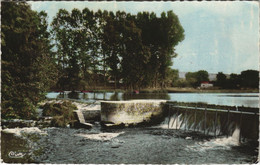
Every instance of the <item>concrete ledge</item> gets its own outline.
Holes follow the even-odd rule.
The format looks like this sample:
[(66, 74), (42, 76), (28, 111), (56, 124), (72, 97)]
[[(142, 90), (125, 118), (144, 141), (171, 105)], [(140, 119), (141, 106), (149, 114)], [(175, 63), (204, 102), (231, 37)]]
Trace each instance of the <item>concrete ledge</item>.
[(82, 112), (84, 116), (85, 120), (101, 121), (100, 120), (100, 110), (89, 110), (89, 111), (87, 110), (83, 110)]
[(105, 123), (122, 124), (136, 124), (144, 122), (148, 122), (153, 118), (159, 117), (162, 116), (163, 112), (163, 107), (166, 102), (166, 100), (131, 100), (127, 101), (102, 101), (101, 104), (101, 122)]

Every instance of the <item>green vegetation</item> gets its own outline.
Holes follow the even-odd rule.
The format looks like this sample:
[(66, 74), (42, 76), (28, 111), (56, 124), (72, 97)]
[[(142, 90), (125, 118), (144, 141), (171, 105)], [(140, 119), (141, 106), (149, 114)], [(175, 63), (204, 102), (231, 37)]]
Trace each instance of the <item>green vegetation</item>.
[(192, 87), (194, 88), (200, 86), (201, 82), (205, 81), (209, 81), (209, 75), (207, 71), (203, 70), (200, 70), (196, 72), (187, 72), (185, 75), (185, 80), (181, 79), (177, 79), (180, 77), (175, 77), (173, 82), (173, 87)]
[(242, 71), (241, 74), (234, 74), (232, 73), (228, 79), (227, 76), (221, 72), (220, 71), (217, 75), (217, 79), (215, 83), (215, 85), (224, 89), (234, 89), (249, 88), (253, 88), (257, 89), (259, 86), (259, 71), (253, 70), (245, 70), (247, 71)]
[[(2, 58), (1, 65), (2, 95), (1, 100), (2, 118), (7, 119), (13, 118), (30, 119), (35, 118), (35, 111), (37, 103), (43, 100), (46, 92), (50, 90), (70, 90), (74, 91), (85, 90), (103, 91), (107, 90), (111, 91), (112, 86), (115, 90), (120, 89), (131, 93), (135, 90), (146, 92), (155, 91), (166, 91), (166, 88), (173, 87), (197, 87), (203, 81), (208, 81), (208, 73), (204, 70), (192, 73), (187, 73), (185, 81), (178, 78), (178, 70), (171, 69), (172, 59), (176, 57), (175, 47), (184, 39), (184, 30), (180, 23), (178, 16), (171, 11), (163, 12), (158, 16), (152, 12), (140, 12), (136, 15), (119, 11), (116, 12), (102, 11), (93, 12), (86, 8), (82, 10), (74, 9), (70, 12), (64, 9), (60, 9), (52, 21), (50, 27), (48, 27), (47, 18), (47, 13), (32, 11), (29, 5), (25, 2), (1, 2), (2, 7), (1, 14), (2, 18), (1, 31), (1, 41)], [(215, 85), (227, 89), (234, 88), (238, 89), (243, 88), (258, 88), (258, 71), (249, 70), (241, 72), (241, 75), (232, 74), (229, 79), (220, 75)], [(76, 96), (75, 92), (70, 94)], [(63, 119), (57, 118), (57, 121)]]
[(69, 124), (73, 125), (76, 120), (75, 116), (73, 112), (73, 111), (77, 109), (77, 107), (70, 102), (69, 101), (65, 101), (61, 103), (46, 103), (43, 107), (43, 116), (49, 116), (53, 117), (51, 123), (54, 126), (63, 127), (65, 127)]
[(167, 77), (171, 71), (170, 67), (172, 64), (172, 58), (177, 56), (174, 49), (177, 44), (184, 39), (184, 31), (177, 17), (172, 11), (163, 12), (159, 18), (153, 13), (143, 12), (136, 15), (119, 11), (115, 13), (101, 10), (96, 12), (90, 11), (87, 7), (81, 11), (75, 8), (70, 12), (63, 9), (59, 10), (52, 22), (51, 26), (53, 38), (55, 39), (57, 65), (59, 69), (59, 79), (56, 88), (63, 90), (85, 90), (89, 87), (95, 88), (99, 85), (106, 86), (110, 82), (114, 83), (114, 88), (123, 87), (131, 91), (147, 87), (166, 87), (168, 83)]
[(3, 118), (34, 118), (37, 103), (44, 99), (44, 93), (51, 89), (58, 90), (85, 90), (90, 87), (96, 89), (96, 86), (106, 86), (110, 83), (114, 83), (115, 90), (119, 86), (131, 91), (147, 87), (165, 87), (170, 84), (168, 78), (171, 74), (172, 58), (177, 56), (174, 47), (184, 39), (184, 31), (177, 17), (172, 11), (163, 12), (159, 18), (153, 13), (143, 12), (136, 15), (119, 11), (115, 13), (101, 10), (94, 12), (86, 8), (82, 10), (74, 9), (70, 12), (63, 9), (59, 10), (48, 29), (46, 12), (36, 12), (31, 10), (29, 5), (25, 2), (2, 2), (2, 8), (1, 12), (2, 18), (1, 32), (2, 40), (1, 44), (2, 48), (2, 94), (1, 105)]
[[(212, 82), (216, 88), (212, 88), (216, 91), (214, 92), (223, 91), (224, 93), (223, 89), (227, 92), (233, 92), (234, 89), (238, 92), (244, 92), (239, 90), (249, 91), (244, 89), (251, 89), (257, 92), (257, 91), (252, 89), (257, 89), (258, 89), (259, 83), (259, 71), (255, 70), (246, 70), (241, 72), (241, 74), (235, 74), (233, 73), (228, 76), (222, 72), (219, 72), (216, 77), (216, 81), (212, 81)], [(184, 88), (185, 87), (189, 87), (196, 88), (200, 86), (201, 82), (205, 81), (205, 82), (209, 81), (209, 76), (208, 72), (204, 70), (199, 70), (201, 71), (193, 72), (187, 72), (185, 75), (185, 79), (179, 79), (179, 77), (172, 77), (173, 82), (172, 87), (180, 87)], [(183, 91), (180, 89), (176, 89), (178, 90), (169, 90), (174, 92), (179, 91)], [(187, 91), (195, 91), (196, 93), (196, 90), (190, 89)], [(204, 92), (206, 91), (205, 89)]]
[(47, 14), (43, 12), (38, 13), (30, 9), (30, 6), (23, 2), (1, 2), (1, 13), (2, 19), (1, 30), (1, 41), (2, 59), (1, 63), (2, 67), (1, 71), (2, 87), (1, 107), (2, 109), (2, 118), (22, 118), (29, 119), (34, 117), (35, 113), (35, 107), (37, 103), (44, 98), (44, 92), (48, 90), (50, 85), (54, 83), (56, 78), (55, 70), (56, 66), (52, 58), (53, 54), (50, 50), (51, 46), (49, 38), (49, 34), (47, 31), (47, 22), (46, 20)]

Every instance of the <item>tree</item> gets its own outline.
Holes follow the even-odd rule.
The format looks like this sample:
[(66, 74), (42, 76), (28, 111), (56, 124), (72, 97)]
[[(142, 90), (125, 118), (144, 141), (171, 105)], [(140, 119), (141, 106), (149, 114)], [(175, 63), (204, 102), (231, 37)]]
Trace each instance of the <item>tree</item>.
[(168, 68), (166, 72), (166, 81), (165, 79), (166, 86), (175, 86), (173, 85), (177, 84), (177, 82), (179, 78), (179, 71), (175, 69)]
[(240, 88), (241, 84), (241, 76), (237, 74), (232, 73), (232, 75), (231, 73), (229, 79), (227, 79), (226, 84), (227, 85), (223, 85), (227, 88), (232, 89), (236, 89)]
[[(75, 90), (79, 88), (81, 79), (80, 72), (81, 68), (79, 64), (81, 64), (84, 66), (85, 63), (81, 60), (86, 58), (85, 55), (86, 51), (85, 46), (86, 41), (85, 34), (86, 30), (84, 30), (83, 23), (82, 12), (77, 9), (73, 9), (71, 13), (70, 13), (64, 9), (60, 9), (53, 21), (51, 25), (52, 27), (53, 38), (55, 39), (56, 43), (58, 58), (57, 56), (60, 66), (60, 77), (58, 86), (64, 90)], [(91, 57), (87, 57), (88, 60)]]
[(75, 8), (71, 13), (63, 9), (58, 12), (52, 23), (52, 29), (54, 38), (56, 42), (57, 51), (61, 73), (59, 84), (64, 88), (77, 88), (78, 85), (71, 82), (77, 82), (82, 78), (90, 84), (96, 85), (101, 79), (98, 78), (101, 74), (105, 83), (108, 76), (115, 81), (114, 87), (117, 88), (117, 83), (122, 79), (126, 88), (131, 89), (153, 86), (157, 87), (160, 81), (160, 87), (165, 87), (167, 83), (167, 73), (172, 63), (172, 58), (177, 56), (174, 47), (184, 39), (184, 31), (180, 24), (177, 16), (171, 11), (166, 13), (162, 13), (161, 18), (156, 17), (155, 13), (142, 12), (137, 15), (118, 11), (116, 13), (104, 11), (93, 12), (86, 8), (81, 12)]
[(259, 71), (253, 70), (245, 70), (247, 71), (242, 71), (241, 74), (241, 85), (242, 87), (251, 88), (258, 88), (259, 86)]
[(2, 48), (2, 71), (1, 75), (2, 81), (2, 96), (1, 100), (2, 104), (2, 118), (32, 118), (35, 113), (35, 106), (40, 100), (44, 98), (44, 92), (48, 90), (51, 84), (55, 83), (56, 71), (54, 60), (52, 59), (53, 53), (50, 51), (52, 46), (49, 41), (49, 34), (47, 31), (47, 25), (46, 21), (47, 15), (44, 11), (39, 13), (31, 10), (29, 5), (24, 2), (2, 2), (2, 8), (1, 12), (2, 18), (1, 32), (2, 36), (2, 40), (1, 44)]
[(188, 72), (185, 74), (185, 78), (189, 86), (196, 87), (197, 81), (196, 72)]
[(197, 72), (196, 73), (197, 84), (195, 84), (199, 86), (201, 82), (205, 81), (209, 81), (209, 76), (208, 72), (204, 70), (201, 70)]
[(222, 72), (218, 72), (217, 76), (215, 77), (217, 77), (216, 84), (218, 86), (222, 88), (225, 88), (226, 87), (227, 79), (226, 75)]
[(201, 82), (205, 81), (209, 81), (209, 77), (208, 72), (204, 70), (199, 70), (201, 71), (193, 72), (189, 72), (185, 74), (186, 81), (188, 82), (189, 86), (196, 87), (200, 86)]
[(169, 11), (168, 10), (167, 15), (163, 12), (161, 15), (160, 24), (159, 34), (160, 32), (159, 49), (158, 49), (160, 53), (158, 60), (160, 64), (159, 70), (161, 81), (162, 81), (161, 86), (162, 88), (164, 85), (164, 81), (166, 74), (166, 69), (172, 65), (172, 58), (177, 57), (174, 46), (175, 47), (180, 42), (185, 39), (184, 38), (184, 30), (181, 25), (177, 16), (172, 12), (174, 11)]
[(121, 73), (120, 62), (120, 57), (122, 57), (122, 50), (121, 43), (123, 42), (122, 39), (122, 31), (118, 29), (121, 29), (122, 25), (117, 21), (113, 12), (110, 12), (109, 15), (106, 16), (106, 25), (104, 26), (103, 43), (103, 51), (106, 56), (105, 61), (107, 65), (109, 68), (110, 75), (114, 78), (114, 88), (117, 88), (117, 82), (119, 78)]

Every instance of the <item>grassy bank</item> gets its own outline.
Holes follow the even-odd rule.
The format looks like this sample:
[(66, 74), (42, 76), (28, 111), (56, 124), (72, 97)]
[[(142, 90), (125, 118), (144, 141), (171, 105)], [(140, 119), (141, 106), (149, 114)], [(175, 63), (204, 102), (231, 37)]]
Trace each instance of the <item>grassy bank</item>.
[(202, 89), (188, 88), (184, 88), (170, 87), (172, 88), (159, 89), (161, 88), (153, 89), (144, 89), (140, 90), (140, 93), (257, 93), (260, 91), (257, 89), (215, 89), (217, 88), (209, 89)]
[[(215, 88), (207, 89), (189, 88), (190, 87), (185, 88), (171, 87), (167, 88), (163, 88), (165, 89), (157, 88), (148, 88), (142, 89), (138, 92), (143, 93), (258, 93), (259, 91), (259, 89), (221, 89)], [(84, 91), (91, 92), (101, 93), (108, 92), (120, 92), (129, 93), (133, 93), (133, 91), (126, 90), (122, 88), (117, 88), (117, 89), (106, 87), (98, 87), (94, 88), (89, 88)]]
[(168, 88), (166, 89), (168, 93), (257, 93), (260, 91), (257, 89), (203, 89), (187, 88)]

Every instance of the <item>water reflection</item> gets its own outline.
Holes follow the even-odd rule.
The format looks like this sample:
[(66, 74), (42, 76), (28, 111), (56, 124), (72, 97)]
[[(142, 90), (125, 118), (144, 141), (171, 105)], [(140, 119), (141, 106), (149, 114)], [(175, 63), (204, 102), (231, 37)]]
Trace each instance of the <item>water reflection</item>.
[(110, 100), (117, 101), (119, 101), (120, 100), (118, 92), (115, 92), (114, 94), (110, 96)]
[(102, 92), (80, 93), (76, 93), (70, 94), (64, 93), (60, 94), (60, 93), (51, 92), (46, 95), (47, 98), (57, 98), (72, 99), (76, 99), (82, 101), (89, 102), (99, 100), (121, 100), (144, 99), (162, 99), (181, 102), (201, 102), (209, 104), (225, 105), (230, 106), (238, 106), (253, 107), (257, 108), (258, 106), (259, 96), (258, 98), (258, 93), (202, 93), (149, 93), (131, 94), (127, 94), (120, 92)]
[(153, 94), (149, 93), (142, 93), (138, 94), (123, 94), (122, 100), (126, 100), (141, 99), (157, 99), (170, 100), (170, 95), (167, 93), (151, 93)]

